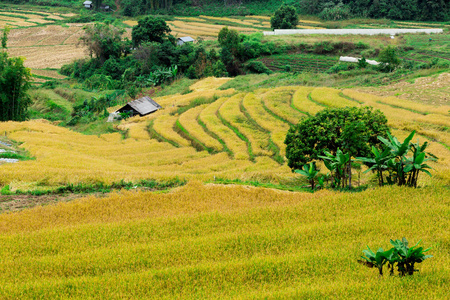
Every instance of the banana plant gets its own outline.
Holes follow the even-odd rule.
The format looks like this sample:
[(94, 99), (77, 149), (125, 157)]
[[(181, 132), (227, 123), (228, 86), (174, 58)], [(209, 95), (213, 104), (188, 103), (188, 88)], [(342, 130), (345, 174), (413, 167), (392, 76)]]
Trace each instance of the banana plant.
[(429, 258), (434, 257), (431, 255), (425, 255), (424, 253), (430, 250), (430, 248), (423, 250), (423, 247), (417, 247), (421, 241), (412, 247), (409, 247), (406, 238), (402, 238), (402, 240), (390, 240), (390, 242), (394, 247), (395, 251), (393, 256), (390, 260), (391, 264), (397, 263), (397, 268), (400, 276), (410, 275), (419, 270), (414, 269), (415, 263), (420, 263)]
[(367, 245), (367, 250), (363, 250), (363, 252), (365, 256), (361, 256), (365, 261), (358, 260), (360, 261), (357, 261), (369, 267), (377, 267), (379, 271), (379, 275), (382, 276), (383, 274), (383, 266), (392, 259), (392, 257), (394, 253), (394, 248), (393, 248), (389, 250), (385, 251), (381, 248), (378, 249), (376, 253), (374, 253)]
[(399, 142), (397, 138), (392, 136), (389, 132), (387, 132), (388, 140), (378, 135), (378, 139), (390, 149), (391, 155), (394, 159), (391, 163), (396, 175), (396, 182), (400, 185), (406, 185), (406, 172), (404, 171), (406, 160), (406, 155), (409, 149), (409, 144), (413, 137), (416, 131), (412, 131), (410, 135), (401, 143)]
[(405, 166), (404, 171), (409, 174), (407, 182), (407, 185), (417, 187), (417, 183), (420, 172), (423, 172), (431, 176), (431, 173), (426, 169), (433, 169), (424, 162), (429, 161), (436, 161), (437, 157), (432, 154), (425, 151), (429, 143), (425, 142), (420, 146), (419, 141), (416, 143), (411, 143), (410, 148), (413, 153), (413, 157), (408, 159)]
[(382, 152), (379, 151), (376, 147), (372, 146), (372, 148), (373, 158), (359, 157), (356, 158), (356, 160), (362, 161), (370, 166), (370, 168), (363, 173), (365, 173), (376, 170), (377, 174), (378, 181), (380, 186), (384, 185), (383, 173), (388, 167), (386, 163), (391, 157), (390, 152), (391, 151), (387, 148)]
[(345, 184), (345, 179), (346, 175), (345, 172), (345, 168), (347, 164), (350, 160), (350, 154), (345, 154), (338, 148), (335, 156), (327, 151), (324, 152), (325, 156), (318, 156), (323, 159), (325, 166), (330, 170), (335, 181), (334, 185), (338, 187), (341, 186), (343, 187)]
[(308, 182), (311, 184), (311, 189), (314, 190), (315, 188), (315, 179), (319, 171), (316, 167), (315, 163), (311, 162), (309, 164), (305, 164), (302, 169), (303, 170), (295, 170), (295, 172), (304, 176), (307, 177)]

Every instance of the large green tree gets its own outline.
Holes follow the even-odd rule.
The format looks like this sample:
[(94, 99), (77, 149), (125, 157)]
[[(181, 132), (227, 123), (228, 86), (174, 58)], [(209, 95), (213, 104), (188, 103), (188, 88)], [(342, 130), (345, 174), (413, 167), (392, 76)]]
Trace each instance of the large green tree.
[(80, 38), (80, 42), (87, 47), (89, 53), (92, 58), (94, 56), (102, 62), (106, 61), (111, 57), (117, 58), (121, 57), (125, 50), (126, 46), (121, 37), (125, 31), (120, 28), (108, 23), (95, 23), (93, 24), (87, 25), (83, 28), (84, 30), (84, 35)]
[(28, 106), (32, 103), (26, 92), (30, 86), (29, 81), (31, 77), (30, 70), (23, 65), (24, 59), (19, 57), (9, 58), (6, 49), (7, 34), (8, 30), (4, 30), (2, 41), (2, 52), (0, 52), (0, 121), (6, 121), (10, 120), (19, 121), (23, 121), (28, 117), (27, 112)]
[(144, 42), (154, 42), (163, 43), (165, 39), (170, 37), (169, 35), (171, 30), (164, 20), (158, 17), (148, 16), (138, 20), (138, 25), (134, 26), (132, 30), (132, 41), (135, 47)]
[(385, 136), (389, 129), (387, 125), (387, 119), (381, 111), (366, 107), (359, 108), (354, 107), (326, 109), (290, 127), (285, 140), (286, 148), (286, 156), (288, 160), (288, 165), (292, 170), (301, 169), (303, 165), (317, 159), (326, 152), (336, 155), (339, 149), (352, 157), (361, 156), (368, 156), (371, 152), (371, 145), (381, 145), (381, 143), (377, 136)]
[(271, 26), (271, 28), (276, 29), (295, 29), (298, 23), (298, 16), (295, 8), (292, 6), (287, 5), (283, 4), (277, 10), (270, 20)]

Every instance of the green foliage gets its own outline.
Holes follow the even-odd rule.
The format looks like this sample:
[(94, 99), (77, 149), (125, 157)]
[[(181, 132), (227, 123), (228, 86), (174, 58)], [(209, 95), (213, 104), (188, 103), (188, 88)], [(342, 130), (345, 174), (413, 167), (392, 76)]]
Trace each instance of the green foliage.
[(263, 62), (257, 61), (249, 61), (245, 66), (246, 70), (251, 71), (249, 72), (259, 74), (264, 73), (269, 75), (273, 72), (262, 63)]
[(413, 275), (416, 270), (414, 264), (423, 262), (424, 260), (432, 257), (432, 255), (423, 254), (432, 248), (424, 249), (421, 247), (415, 248), (419, 245), (420, 241), (412, 247), (409, 247), (406, 238), (402, 238), (402, 240), (390, 240), (390, 243), (394, 246), (389, 250), (385, 251), (381, 248), (375, 253), (367, 246), (368, 250), (363, 250), (364, 256), (361, 256), (365, 261), (357, 261), (371, 268), (373, 267), (377, 267), (379, 271), (379, 275), (383, 276), (383, 268), (386, 263), (388, 263), (388, 268), (390, 271), (390, 275), (394, 275), (394, 268), (396, 263), (399, 276)]
[(361, 257), (367, 261), (366, 265), (370, 267), (377, 267), (379, 271), (379, 275), (382, 276), (383, 274), (383, 266), (391, 259), (394, 252), (394, 248), (389, 250), (385, 251), (381, 248), (378, 249), (376, 253), (374, 253), (367, 245), (367, 250), (363, 250), (364, 256)]
[(295, 173), (297, 173), (306, 177), (308, 181), (311, 185), (311, 189), (314, 190), (315, 188), (315, 180), (320, 170), (316, 169), (316, 166), (314, 162), (310, 162), (309, 164), (305, 164), (301, 170), (295, 170)]
[(270, 21), (272, 30), (273, 29), (295, 29), (298, 23), (298, 16), (295, 7), (283, 4), (276, 10), (275, 15), (271, 17)]
[[(385, 178), (389, 184), (396, 184), (400, 186), (404, 185), (413, 187), (417, 187), (417, 183), (420, 172), (423, 172), (431, 176), (430, 172), (426, 169), (432, 169), (424, 162), (429, 161), (435, 161), (436, 157), (432, 154), (424, 151), (428, 145), (427, 141), (421, 145), (418, 143), (410, 143), (415, 133), (414, 130), (403, 142), (399, 142), (397, 138), (392, 136), (388, 132), (387, 135), (388, 139), (381, 136), (377, 138), (383, 143), (386, 148), (382, 153), (374, 147), (372, 147), (373, 158), (359, 157), (357, 159), (369, 165), (371, 167), (366, 172), (373, 170), (377, 170), (377, 175), (380, 186), (384, 184), (383, 171), (388, 171), (390, 174)], [(408, 152), (412, 152), (412, 157), (407, 156)]]
[(376, 147), (372, 146), (372, 152), (374, 156), (375, 157), (371, 158), (360, 157), (356, 159), (369, 165), (370, 167), (365, 173), (376, 170), (377, 172), (377, 176), (380, 187), (384, 185), (384, 181), (383, 177), (382, 172), (388, 168), (386, 163), (390, 158), (390, 152), (388, 148), (381, 152)]
[(84, 31), (84, 35), (80, 38), (80, 42), (87, 48), (91, 57), (95, 56), (99, 60), (103, 62), (112, 57), (119, 58), (125, 53), (128, 46), (126, 43), (122, 42), (121, 37), (125, 31), (122, 29), (111, 24), (101, 23), (94, 23), (83, 27)]
[(144, 42), (153, 42), (162, 43), (168, 36), (171, 30), (167, 24), (164, 20), (158, 17), (151, 16), (147, 16), (137, 21), (138, 25), (134, 26), (132, 30), (132, 42), (135, 47), (139, 45)]
[(354, 107), (348, 107), (337, 109), (326, 109), (311, 117), (302, 120), (296, 125), (291, 126), (286, 136), (285, 142), (286, 146), (286, 156), (288, 159), (288, 166), (292, 169), (298, 169), (308, 162), (318, 159), (320, 155), (326, 151), (330, 152), (332, 155), (336, 155), (338, 149), (353, 156), (360, 155), (359, 153), (369, 154), (372, 145), (379, 145), (380, 143), (376, 136), (384, 136), (389, 129), (387, 125), (387, 119), (381, 111), (377, 110), (374, 111), (371, 107), (358, 108)]
[(5, 26), (3, 30), (3, 32), (1, 40), (2, 48), (5, 49), (7, 48), (7, 45), (8, 35), (10, 31), (10, 27), (9, 26)]
[(339, 1), (336, 5), (332, 2), (328, 2), (327, 4), (322, 11), (318, 16), (322, 19), (325, 20), (334, 21), (348, 19), (352, 17), (352, 15), (350, 11), (350, 7), (346, 5), (344, 5), (342, 1)]
[(399, 50), (394, 47), (390, 46), (386, 47), (380, 51), (380, 53), (378, 57), (378, 61), (380, 62), (379, 68), (383, 71), (391, 72), (400, 64), (400, 60), (397, 53), (398, 51)]
[(325, 156), (319, 155), (319, 158), (323, 159), (324, 163), (326, 167), (331, 173), (331, 175), (334, 179), (333, 187), (342, 187), (342, 188), (346, 186), (346, 182), (347, 174), (350, 178), (350, 170), (349, 166), (351, 163), (351, 159), (349, 153), (345, 154), (338, 148), (335, 155), (327, 151), (324, 151)]
[(6, 121), (10, 120), (19, 121), (23, 121), (27, 119), (28, 115), (27, 109), (32, 104), (27, 92), (30, 86), (29, 80), (31, 79), (30, 70), (23, 65), (24, 59), (20, 57), (9, 58), (7, 52), (1, 52), (0, 55), (0, 121)]
[(107, 117), (104, 113), (106, 108), (120, 104), (122, 102), (119, 96), (123, 95), (124, 91), (120, 91), (105, 95), (97, 97), (93, 97), (89, 100), (90, 101), (86, 100), (79, 105), (74, 106), (71, 120), (66, 125), (73, 126), (79, 123), (85, 123), (93, 121)]
[(362, 58), (358, 60), (358, 68), (363, 69), (369, 66), (369, 64), (366, 60), (364, 56)]

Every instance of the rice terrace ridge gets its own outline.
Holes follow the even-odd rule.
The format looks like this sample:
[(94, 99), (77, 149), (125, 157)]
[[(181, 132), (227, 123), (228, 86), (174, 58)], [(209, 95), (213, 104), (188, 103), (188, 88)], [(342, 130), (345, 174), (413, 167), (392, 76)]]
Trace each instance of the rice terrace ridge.
[[(450, 31), (450, 6), (435, 0), (430, 7), (422, 1), (379, 1), (375, 4), (357, 0), (331, 2), (302, 0), (287, 6), (279, 1), (253, 0), (235, 4), (229, 1), (187, 2), (128, 0), (94, 1), (86, 8), (81, 0), (10, 0), (0, 3), (0, 261), (0, 299), (438, 299), (447, 299), (450, 276)], [(189, 36), (194, 40), (177, 46), (177, 39)], [(366, 35), (367, 30), (384, 34)], [(338, 61), (343, 56), (356, 59)]]

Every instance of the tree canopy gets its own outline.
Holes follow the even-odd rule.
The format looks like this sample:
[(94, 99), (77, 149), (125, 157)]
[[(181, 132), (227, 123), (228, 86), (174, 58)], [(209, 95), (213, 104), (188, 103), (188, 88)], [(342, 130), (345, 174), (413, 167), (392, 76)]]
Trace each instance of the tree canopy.
[(271, 28), (276, 29), (295, 29), (298, 23), (298, 16), (295, 8), (292, 6), (287, 5), (283, 4), (277, 10), (270, 20), (271, 26)]
[(154, 42), (163, 43), (166, 37), (168, 38), (171, 30), (164, 20), (160, 18), (151, 16), (146, 16), (138, 21), (138, 25), (134, 26), (132, 30), (132, 39), (134, 46), (137, 46), (144, 42)]
[(120, 58), (124, 52), (124, 44), (121, 37), (125, 31), (122, 29), (111, 24), (103, 23), (95, 23), (90, 25), (86, 25), (84, 28), (84, 35), (80, 38), (80, 42), (86, 46), (91, 57), (94, 56), (102, 62), (106, 61), (111, 57)]
[[(22, 121), (26, 120), (28, 116), (27, 111), (29, 105), (31, 105), (31, 101), (26, 92), (30, 86), (29, 81), (31, 77), (30, 70), (24, 67), (23, 63), (24, 59), (19, 57), (9, 58), (7, 52), (5, 51), (0, 52), (0, 121), (6, 121), (11, 120), (18, 121)], [(6, 47), (6, 38), (5, 39), (5, 43), (1, 45), (4, 50)]]
[(291, 126), (288, 132), (285, 140), (286, 148), (286, 156), (288, 159), (288, 165), (292, 170), (301, 169), (303, 165), (319, 158), (326, 151), (336, 156), (338, 149), (351, 156), (368, 156), (371, 152), (371, 145), (380, 145), (380, 141), (377, 136), (385, 137), (389, 129), (387, 125), (387, 119), (381, 111), (366, 107), (359, 108), (353, 107), (346, 107), (344, 108), (329, 108), (317, 113), (316, 115), (303, 120), (296, 125)]

